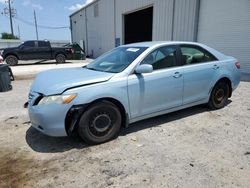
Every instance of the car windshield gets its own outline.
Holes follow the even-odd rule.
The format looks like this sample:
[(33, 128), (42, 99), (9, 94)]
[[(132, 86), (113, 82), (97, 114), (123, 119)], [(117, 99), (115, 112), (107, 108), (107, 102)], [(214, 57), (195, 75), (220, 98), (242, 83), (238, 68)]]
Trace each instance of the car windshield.
[(103, 55), (98, 58), (94, 61), (85, 67), (88, 69), (99, 71), (107, 72), (118, 73), (122, 71), (127, 67), (143, 52), (148, 48), (145, 47), (118, 47)]

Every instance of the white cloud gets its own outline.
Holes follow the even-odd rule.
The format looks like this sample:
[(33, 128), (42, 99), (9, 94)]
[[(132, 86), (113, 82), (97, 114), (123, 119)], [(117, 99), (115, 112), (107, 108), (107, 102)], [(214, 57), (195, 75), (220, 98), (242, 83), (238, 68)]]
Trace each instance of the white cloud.
[(0, 3), (4, 4), (5, 2), (5, 0), (0, 0)]
[(24, 0), (22, 4), (23, 6), (28, 7), (28, 6), (33, 8), (36, 9), (41, 10), (44, 8), (39, 4), (33, 3), (32, 0)]
[(85, 0), (87, 1), (83, 4), (76, 4), (69, 7), (65, 7), (69, 10), (72, 11), (76, 11), (80, 9), (88, 4), (93, 2), (95, 0)]

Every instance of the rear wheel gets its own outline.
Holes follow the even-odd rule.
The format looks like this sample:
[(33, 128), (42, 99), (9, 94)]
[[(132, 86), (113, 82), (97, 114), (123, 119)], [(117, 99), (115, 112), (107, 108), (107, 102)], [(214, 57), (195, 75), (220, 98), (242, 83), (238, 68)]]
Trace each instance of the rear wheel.
[(12, 55), (8, 55), (5, 60), (6, 60), (6, 63), (12, 66), (19, 64), (18, 63), (18, 58), (16, 56)]
[(121, 114), (119, 110), (113, 103), (106, 101), (101, 101), (90, 106), (85, 113), (81, 116), (80, 121), (78, 127), (78, 133), (83, 140), (90, 144), (97, 144), (101, 143), (106, 142), (117, 137), (120, 129), (121, 127)]
[(57, 54), (59, 55), (56, 55), (56, 62), (59, 63), (64, 63), (66, 59), (65, 55), (61, 54)]
[(208, 105), (210, 109), (214, 110), (222, 108), (225, 106), (228, 100), (229, 94), (230, 93), (229, 86), (225, 81), (221, 81), (216, 84), (211, 93), (210, 98)]

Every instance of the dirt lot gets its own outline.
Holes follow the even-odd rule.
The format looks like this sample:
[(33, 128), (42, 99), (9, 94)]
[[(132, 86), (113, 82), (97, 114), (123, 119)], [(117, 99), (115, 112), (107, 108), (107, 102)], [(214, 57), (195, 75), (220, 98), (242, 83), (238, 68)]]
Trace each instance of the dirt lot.
[(88, 146), (79, 139), (67, 138), (56, 138), (48, 137), (31, 128), (26, 110), (21, 107), (27, 99), (28, 91), (31, 81), (27, 80), (13, 82), (14, 90), (0, 94), (1, 111), (0, 116), (0, 187), (77, 187), (195, 187), (250, 187), (250, 82), (242, 82), (225, 108), (217, 111), (209, 111), (202, 105), (140, 122), (122, 131), (118, 139), (101, 145), (93, 146)]

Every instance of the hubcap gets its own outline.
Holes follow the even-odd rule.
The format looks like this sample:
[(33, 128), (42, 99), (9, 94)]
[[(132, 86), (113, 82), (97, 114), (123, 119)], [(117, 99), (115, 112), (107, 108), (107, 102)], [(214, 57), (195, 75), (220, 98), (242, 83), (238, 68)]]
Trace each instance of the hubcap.
[(102, 114), (98, 113), (100, 114), (96, 114), (93, 118), (90, 124), (90, 130), (93, 135), (98, 136), (102, 136), (106, 135), (111, 128), (112, 126), (112, 121), (109, 115), (105, 113), (100, 113)]
[(60, 57), (58, 57), (58, 61), (61, 62), (62, 62), (62, 58)]
[(11, 58), (8, 59), (8, 61), (10, 64), (15, 63), (15, 59), (11, 57)]
[(215, 95), (216, 96), (216, 100), (219, 102), (221, 102), (223, 100), (224, 96), (224, 90), (222, 88), (218, 90)]

